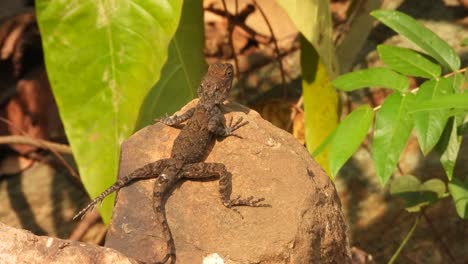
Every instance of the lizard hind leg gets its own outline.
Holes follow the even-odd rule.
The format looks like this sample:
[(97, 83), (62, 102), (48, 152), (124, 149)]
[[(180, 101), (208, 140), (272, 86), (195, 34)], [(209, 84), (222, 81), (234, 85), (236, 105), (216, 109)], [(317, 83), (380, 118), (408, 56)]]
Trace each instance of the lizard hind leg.
[(224, 206), (230, 208), (238, 206), (261, 207), (270, 207), (270, 205), (262, 203), (265, 199), (263, 198), (255, 198), (252, 196), (246, 198), (242, 198), (239, 196), (231, 200), (232, 188), (232, 176), (230, 172), (228, 172), (224, 164), (218, 163), (208, 163), (200, 162), (202, 163), (197, 163), (185, 165), (182, 170), (182, 177), (189, 179), (201, 179), (211, 177), (219, 177), (219, 192)]
[(123, 177), (118, 179), (115, 183), (104, 191), (83, 209), (74, 216), (73, 219), (74, 220), (81, 218), (91, 209), (95, 207), (98, 203), (102, 203), (105, 198), (112, 193), (119, 190), (123, 187), (127, 185), (131, 182), (135, 180), (144, 179), (154, 178), (158, 177), (167, 166), (174, 162), (173, 159), (163, 159), (155, 162), (149, 163), (144, 166), (137, 169), (131, 173)]

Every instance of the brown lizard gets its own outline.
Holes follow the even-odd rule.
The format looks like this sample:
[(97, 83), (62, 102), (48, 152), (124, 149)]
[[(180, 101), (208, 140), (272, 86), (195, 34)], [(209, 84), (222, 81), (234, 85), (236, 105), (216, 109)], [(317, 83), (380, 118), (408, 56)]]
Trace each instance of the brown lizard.
[(163, 233), (167, 241), (167, 252), (162, 261), (157, 263), (165, 263), (171, 258), (171, 263), (175, 263), (175, 245), (166, 219), (163, 200), (167, 197), (175, 184), (182, 179), (202, 179), (212, 177), (219, 177), (219, 190), (223, 205), (229, 208), (236, 206), (264, 207), (269, 205), (260, 203), (265, 199), (256, 199), (251, 196), (247, 198), (238, 197), (231, 200), (232, 187), (231, 174), (227, 170), (224, 164), (203, 162), (208, 154), (215, 137), (235, 136), (234, 131), (247, 124), (241, 117), (233, 123), (232, 117), (226, 127), (225, 119), (220, 107), (228, 96), (232, 86), (233, 74), (233, 68), (231, 64), (216, 63), (210, 66), (199, 87), (198, 92), (199, 100), (197, 105), (179, 116), (176, 115), (159, 120), (165, 124), (171, 126), (176, 126), (188, 121), (174, 141), (170, 158), (162, 159), (146, 165), (119, 179), (76, 215), (74, 219), (80, 217), (111, 193), (118, 190), (132, 181), (139, 179), (157, 178), (156, 184), (153, 195), (154, 208), (156, 217), (162, 226)]

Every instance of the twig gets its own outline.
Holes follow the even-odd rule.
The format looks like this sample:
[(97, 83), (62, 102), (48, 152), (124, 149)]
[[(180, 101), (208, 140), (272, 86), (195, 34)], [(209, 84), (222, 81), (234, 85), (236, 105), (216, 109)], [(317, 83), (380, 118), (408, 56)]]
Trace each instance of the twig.
[[(242, 19), (237, 19), (231, 14), (224, 10), (218, 9), (212, 6), (209, 6), (204, 9), (205, 10), (212, 13), (216, 15), (225, 17), (233, 23), (240, 27), (242, 29), (253, 38), (260, 43), (266, 45), (270, 43), (271, 39), (267, 36), (257, 32), (253, 29), (244, 23), (243, 23)], [(237, 20), (242, 20), (240, 21)]]
[[(230, 18), (231, 17), (227, 15), (226, 18), (227, 18), (228, 26), (228, 32), (229, 36), (228, 39), (229, 45), (232, 51), (234, 61), (234, 65), (236, 70), (236, 77), (238, 81), (240, 80), (240, 76), (239, 63), (233, 42), (233, 32), (235, 25)], [(240, 96), (242, 100), (245, 100), (245, 92), (243, 88), (244, 87), (240, 87)], [(225, 13), (229, 14), (225, 0), (222, 0), (222, 3), (225, 10)], [(238, 14), (236, 13), (235, 12), (234, 17)]]
[(392, 256), (388, 263), (389, 264), (393, 264), (398, 257), (400, 253), (407, 243), (413, 234), (416, 228), (420, 221), (421, 217), (421, 212), (417, 217), (413, 225), (408, 233), (400, 245), (397, 250)]
[[(255, 64), (247, 70), (241, 73), (243, 74), (247, 74), (247, 75), (257, 71), (258, 70), (266, 66), (271, 64), (273, 62), (269, 59), (265, 59), (265, 60)], [(301, 48), (298, 46), (292, 46), (290, 49), (280, 54), (279, 57), (280, 59), (285, 57), (296, 51), (297, 51)]]
[(68, 154), (72, 154), (72, 152), (69, 146), (67, 145), (52, 142), (40, 139), (33, 138), (28, 136), (0, 136), (0, 144), (22, 144), (35, 146), (41, 148), (45, 148), (49, 150), (54, 150), (61, 153)]
[(290, 119), (286, 128), (288, 132), (292, 127), (293, 122), (296, 117), (297, 113), (302, 113), (303, 111), (301, 107), (302, 107), (303, 103), (303, 96), (301, 96), (298, 101), (294, 104), (291, 112)]
[[(61, 144), (49, 142), (41, 139), (35, 139), (28, 136), (22, 136), (30, 139), (28, 143), (22, 143), (27, 145), (30, 141), (30, 145), (33, 145), (35, 143), (41, 144), (36, 146), (50, 150), (70, 173), (73, 177), (78, 178), (79, 178), (79, 175), (68, 163), (61, 155), (59, 152), (70, 154), (72, 154), (72, 152), (69, 146)], [(2, 117), (0, 117), (0, 121), (4, 122), (5, 123), (14, 128), (24, 135), (27, 135), (27, 133), (10, 121)], [(55, 147), (49, 148), (52, 146), (60, 146), (59, 149), (62, 148), (61, 149), (65, 151), (66, 152), (58, 151), (60, 150), (53, 148)], [(20, 136), (8, 136), (11, 137), (22, 137)], [(52, 143), (53, 144), (48, 144), (48, 143)]]
[(458, 73), (462, 73), (467, 71), (467, 70), (466, 66), (465, 68), (460, 69), (454, 72), (451, 72), (444, 75), (443, 77), (449, 77)]
[(279, 64), (283, 89), (283, 98), (287, 98), (287, 93), (285, 75), (284, 66), (283, 68), (282, 59), (279, 57), (280, 53), (279, 46), (272, 27), (267, 17), (262, 8), (258, 4), (256, 0), (253, 0), (253, 2), (256, 7), (260, 12), (262, 16), (266, 23), (271, 35), (271, 39), (273, 42), (276, 55), (276, 58)]
[[(410, 93), (415, 94), (418, 92), (419, 88), (420, 87), (413, 89), (410, 91)], [(379, 105), (373, 108), (374, 113), (375, 112), (379, 110), (382, 106), (383, 105)], [(404, 94), (403, 96), (405, 96)]]
[(354, 5), (350, 5), (351, 10), (348, 9), (347, 11), (351, 11), (347, 15), (346, 21), (345, 21), (337, 26), (335, 30), (336, 33), (334, 37), (334, 46), (336, 47), (342, 39), (345, 34), (349, 29), (359, 13), (359, 11), (363, 11), (364, 10), (363, 6), (368, 1), (364, 0), (356, 0), (352, 2), (354, 3)]
[(76, 226), (69, 237), (70, 240), (80, 240), (84, 235), (88, 229), (98, 221), (101, 217), (98, 211), (99, 210), (92, 210), (92, 211), (84, 216), (84, 217)]
[(400, 175), (404, 175), (404, 172), (401, 166), (401, 163), (398, 161), (396, 166), (400, 174)]

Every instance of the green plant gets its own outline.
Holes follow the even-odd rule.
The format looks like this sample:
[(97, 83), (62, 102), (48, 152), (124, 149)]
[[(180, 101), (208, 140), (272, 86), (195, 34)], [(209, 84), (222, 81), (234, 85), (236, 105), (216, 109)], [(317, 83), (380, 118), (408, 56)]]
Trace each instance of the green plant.
[[(46, 0), (36, 0), (37, 19), (41, 33), (48, 75), (64, 126), (84, 185), (91, 197), (95, 197), (114, 182), (117, 174), (120, 144), (136, 130), (151, 123), (152, 119), (175, 111), (196, 96), (197, 86), (206, 69), (204, 55), (203, 11), (201, 1), (163, 0), (159, 1), (145, 0), (114, 1), (74, 0), (68, 1)], [(309, 151), (336, 127), (338, 120), (338, 98), (330, 83), (331, 76), (336, 75), (337, 68), (332, 39), (331, 15), (328, 1), (300, 0), (291, 5), (289, 1), (277, 0), (290, 16), (303, 36), (301, 62), (304, 73), (304, 100), (307, 124), (306, 138)], [(113, 199), (106, 199), (100, 211), (105, 222), (110, 221)], [(321, 165), (328, 165), (325, 156)]]
[[(453, 174), (461, 142), (468, 105), (468, 93), (464, 89), (468, 76), (461, 74), (467, 69), (460, 69), (460, 59), (452, 48), (444, 41), (431, 31), (417, 22), (412, 18), (397, 11), (379, 10), (371, 13), (377, 19), (417, 45), (424, 54), (410, 49), (384, 45), (378, 46), (377, 51), (382, 60), (388, 67), (367, 69), (345, 74), (335, 79), (333, 85), (343, 91), (350, 91), (371, 86), (381, 87), (393, 90), (392, 94), (386, 98), (382, 105), (374, 109), (366, 105), (359, 107), (347, 116), (314, 153), (319, 153), (324, 145), (331, 145), (330, 158), (330, 168), (334, 176), (357, 149), (366, 136), (371, 126), (376, 111), (375, 124), (373, 131), (372, 154), (377, 176), (382, 184), (387, 184), (394, 171), (411, 133), (414, 129), (423, 154), (426, 155), (433, 150), (440, 152), (440, 160), (446, 173), (448, 184), (448, 191), (445, 183), (439, 179), (431, 179), (422, 183), (415, 177), (411, 175), (400, 176), (391, 183), (390, 191), (392, 195), (404, 199), (406, 210), (410, 212), (421, 212), (425, 206), (433, 204), (443, 198), (451, 196), (458, 214), (461, 218), (468, 219), (468, 177), (465, 181)], [(407, 75), (425, 79), (418, 89), (410, 91)], [(389, 263), (392, 263), (413, 232), (419, 220), (419, 215), (413, 227)]]
[[(120, 144), (137, 129), (150, 123), (151, 119), (166, 113), (173, 112), (195, 96), (198, 83), (206, 68), (202, 51), (204, 46), (203, 35), (202, 7), (200, 1), (187, 1), (175, 0), (153, 1), (148, 0), (114, 1), (75, 0), (70, 1), (36, 0), (37, 19), (41, 32), (47, 71), (62, 120), (80, 172), (81, 179), (89, 194), (94, 197), (114, 182), (117, 174)], [(113, 199), (106, 199), (100, 211), (105, 222), (109, 221), (113, 205)]]

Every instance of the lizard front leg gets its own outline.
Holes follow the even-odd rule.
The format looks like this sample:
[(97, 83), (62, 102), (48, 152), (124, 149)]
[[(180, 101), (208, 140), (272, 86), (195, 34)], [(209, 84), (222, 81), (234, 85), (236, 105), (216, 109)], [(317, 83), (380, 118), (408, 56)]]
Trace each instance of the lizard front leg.
[(161, 122), (166, 125), (170, 126), (174, 126), (179, 125), (187, 120), (192, 117), (195, 111), (195, 107), (194, 107), (192, 108), (191, 108), (180, 116), (176, 115), (171, 116), (158, 119), (154, 120), (157, 122)]
[(215, 107), (215, 108), (212, 109), (211, 117), (208, 122), (208, 130), (215, 135), (223, 137), (234, 136), (240, 137), (239, 136), (233, 133), (235, 131), (245, 125), (248, 124), (248, 121), (243, 121), (243, 117), (239, 117), (234, 123), (234, 118), (231, 116), (227, 125), (224, 124), (224, 117), (219, 109)]
[(269, 207), (271, 205), (260, 203), (266, 199), (263, 198), (255, 198), (252, 196), (246, 198), (242, 198), (239, 196), (231, 200), (232, 188), (232, 176), (230, 172), (228, 172), (224, 164), (218, 163), (207, 163), (201, 162), (185, 165), (182, 169), (181, 176), (188, 179), (200, 179), (212, 177), (219, 177), (219, 191), (223, 205), (229, 208), (237, 206), (262, 207)]
[(79, 212), (73, 217), (74, 220), (82, 216), (97, 204), (103, 201), (105, 197), (127, 185), (131, 182), (135, 180), (144, 179), (155, 178), (159, 176), (166, 167), (170, 166), (176, 162), (172, 159), (163, 159), (155, 162), (149, 163), (144, 166), (137, 169), (131, 173), (119, 179), (111, 186), (104, 191), (83, 209)]

